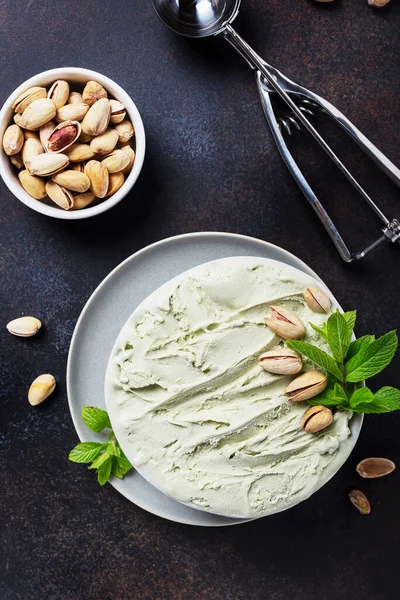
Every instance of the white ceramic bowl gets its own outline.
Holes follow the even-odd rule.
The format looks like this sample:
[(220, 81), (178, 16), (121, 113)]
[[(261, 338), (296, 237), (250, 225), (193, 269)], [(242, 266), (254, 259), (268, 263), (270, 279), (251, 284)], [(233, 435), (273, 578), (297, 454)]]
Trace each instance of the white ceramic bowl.
[(23, 188), (18, 179), (16, 170), (1, 147), (0, 154), (0, 173), (9, 190), (23, 203), (34, 210), (48, 216), (61, 219), (74, 220), (91, 217), (104, 212), (116, 205), (126, 196), (137, 180), (143, 164), (145, 153), (145, 133), (143, 123), (137, 107), (131, 98), (117, 83), (105, 76), (95, 71), (79, 68), (66, 67), (45, 71), (29, 79), (19, 86), (9, 97), (4, 104), (0, 112), (0, 139), (2, 139), (5, 131), (9, 124), (13, 122), (12, 118), (14, 114), (12, 107), (14, 100), (25, 90), (33, 86), (42, 86), (47, 87), (58, 79), (64, 79), (70, 83), (83, 87), (87, 81), (94, 80), (102, 84), (110, 96), (118, 100), (124, 105), (135, 130), (136, 144), (136, 155), (133, 167), (122, 187), (113, 195), (97, 204), (77, 211), (66, 211), (55, 205), (50, 205), (45, 202), (32, 198)]

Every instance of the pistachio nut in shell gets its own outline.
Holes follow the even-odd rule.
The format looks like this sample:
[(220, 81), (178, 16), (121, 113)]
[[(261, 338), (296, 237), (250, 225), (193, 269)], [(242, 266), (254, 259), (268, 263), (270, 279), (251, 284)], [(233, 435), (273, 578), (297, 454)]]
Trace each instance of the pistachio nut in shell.
[(322, 430), (327, 427), (332, 423), (333, 419), (333, 414), (331, 410), (327, 407), (323, 406), (311, 406), (306, 412), (304, 416), (302, 421), (302, 425), (306, 432), (311, 433), (315, 433)]
[(116, 173), (125, 169), (129, 164), (130, 160), (127, 154), (122, 150), (118, 149), (115, 150), (102, 160), (102, 164), (107, 167), (109, 173)]
[(118, 191), (122, 186), (125, 180), (125, 175), (121, 172), (116, 172), (118, 173), (109, 174), (109, 185), (108, 190), (106, 195), (107, 197), (112, 195)]
[(46, 98), (42, 98), (31, 103), (22, 114), (20, 124), (21, 122), (21, 127), (30, 130), (35, 130), (54, 118), (56, 115), (56, 108), (52, 100)]
[(285, 392), (291, 401), (304, 401), (314, 397), (321, 393), (326, 388), (327, 382), (327, 376), (318, 370), (311, 370), (297, 377), (286, 387)]
[(84, 104), (82, 96), (79, 92), (73, 91), (75, 92), (71, 92), (68, 98), (67, 103), (68, 104)]
[(22, 186), (27, 193), (34, 198), (38, 200), (45, 198), (47, 194), (45, 186), (45, 183), (40, 177), (32, 176), (28, 170), (22, 170), (18, 175), (19, 180)]
[(70, 120), (58, 124), (51, 133), (47, 142), (47, 151), (56, 153), (64, 151), (72, 145), (79, 137), (81, 133), (81, 124), (77, 121)]
[(74, 198), (71, 192), (60, 186), (52, 181), (48, 181), (46, 184), (46, 190), (47, 194), (51, 200), (61, 208), (65, 210), (70, 210), (74, 205)]
[(302, 360), (299, 354), (292, 350), (285, 348), (278, 347), (264, 353), (259, 358), (259, 362), (263, 369), (271, 373), (277, 374), (288, 375), (298, 374), (302, 369)]
[(89, 109), (82, 122), (82, 129), (85, 134), (96, 136), (101, 135), (107, 129), (110, 118), (110, 104), (108, 98), (102, 98), (93, 104)]
[(109, 185), (109, 174), (107, 168), (103, 164), (103, 163), (95, 160), (91, 160), (86, 164), (84, 173), (89, 177), (90, 181), (90, 190), (96, 197), (100, 198), (104, 198), (107, 193)]
[(126, 153), (129, 158), (129, 163), (127, 167), (123, 170), (124, 175), (128, 175), (132, 168), (135, 160), (135, 153), (133, 149), (130, 145), (125, 145), (120, 147), (121, 150)]
[(391, 1), (389, 0), (368, 0), (368, 5), (369, 5), (376, 8), (380, 8), (385, 6)]
[(40, 127), (39, 133), (39, 137), (42, 145), (45, 151), (47, 152), (47, 146), (50, 135), (54, 129), (55, 129), (56, 125), (55, 121), (52, 120)]
[(56, 80), (50, 88), (48, 93), (48, 97), (53, 101), (57, 110), (63, 106), (67, 103), (70, 91), (69, 85), (67, 81), (63, 80)]
[(396, 466), (394, 462), (385, 458), (371, 457), (363, 460), (357, 465), (356, 469), (359, 475), (364, 478), (376, 478), (384, 476), (391, 473), (395, 470)]
[(367, 498), (364, 493), (359, 490), (351, 490), (349, 493), (349, 498), (351, 502), (359, 512), (363, 515), (368, 515), (371, 511), (371, 507), (369, 502)]
[(92, 80), (87, 82), (82, 94), (83, 102), (91, 106), (99, 100), (103, 98), (107, 98), (107, 92), (102, 85), (95, 81)]
[(122, 143), (127, 143), (133, 137), (134, 133), (134, 128), (132, 124), (129, 120), (125, 120), (115, 125), (115, 128), (118, 133), (119, 137), (119, 142)]
[(24, 168), (24, 164), (20, 153), (16, 153), (18, 154), (12, 155), (10, 156), (10, 160), (13, 165), (16, 169), (20, 170)]
[(34, 101), (39, 99), (46, 98), (47, 94), (46, 88), (42, 87), (35, 86), (30, 88), (18, 96), (12, 105), (12, 109), (13, 107), (17, 113), (22, 114), (30, 104)]
[(265, 324), (275, 333), (284, 339), (299, 339), (305, 336), (305, 329), (304, 325), (294, 312), (284, 307), (278, 306), (269, 306), (272, 312), (271, 316), (264, 319)]
[(122, 103), (117, 100), (113, 99), (110, 100), (111, 114), (110, 119), (110, 123), (115, 124), (121, 123), (125, 118), (126, 114), (126, 110)]
[(114, 129), (107, 129), (104, 133), (92, 139), (90, 143), (90, 147), (95, 154), (107, 155), (114, 150), (118, 142), (118, 132)]
[(87, 161), (92, 159), (95, 155), (88, 144), (84, 144), (77, 142), (68, 148), (65, 152), (69, 159), (72, 163), (79, 162)]
[(22, 149), (21, 154), (22, 159), (26, 169), (30, 170), (32, 161), (39, 155), (44, 153), (43, 147), (41, 143), (38, 139), (34, 138), (30, 138), (25, 141)]
[(70, 191), (78, 193), (84, 193), (89, 189), (90, 185), (90, 181), (88, 177), (82, 172), (74, 170), (65, 170), (58, 173), (52, 177), (53, 182), (54, 182)]
[(323, 291), (318, 288), (310, 287), (312, 288), (307, 288), (303, 295), (306, 302), (309, 308), (314, 312), (324, 314), (328, 314), (331, 309), (331, 302), (329, 298)]
[(9, 332), (14, 335), (20, 337), (31, 337), (35, 335), (40, 329), (42, 325), (41, 321), (35, 317), (29, 316), (25, 316), (13, 320), (8, 323), (6, 327)]
[(28, 394), (28, 400), (31, 405), (34, 406), (38, 405), (51, 395), (54, 390), (56, 386), (56, 381), (54, 377), (50, 374), (43, 374), (36, 378), (32, 383), (29, 389)]
[(25, 140), (24, 135), (21, 129), (18, 125), (14, 124), (8, 127), (4, 133), (2, 142), (5, 153), (9, 156), (19, 153), (21, 150)]
[(43, 176), (45, 177), (50, 176), (62, 170), (69, 164), (69, 157), (63, 154), (44, 153), (39, 155), (32, 160), (30, 167), (30, 172), (34, 175)]
[(84, 193), (75, 195), (74, 198), (74, 203), (73, 210), (79, 210), (84, 208), (92, 203), (96, 198), (96, 197), (91, 191)]
[(74, 104), (67, 104), (58, 109), (56, 113), (56, 121), (59, 123), (69, 120), (80, 121), (84, 118), (87, 113), (89, 109), (88, 105), (84, 104), (72, 103)]
[(21, 123), (22, 119), (22, 114), (16, 113), (13, 117), (14, 123), (16, 124), (20, 127), (22, 127)]

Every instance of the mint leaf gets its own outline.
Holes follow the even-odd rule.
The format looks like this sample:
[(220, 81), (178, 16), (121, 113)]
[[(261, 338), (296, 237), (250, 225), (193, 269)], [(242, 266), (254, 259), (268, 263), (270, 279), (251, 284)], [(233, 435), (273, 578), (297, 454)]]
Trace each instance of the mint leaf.
[(111, 474), (121, 479), (122, 479), (127, 472), (133, 468), (130, 462), (124, 457), (118, 457), (114, 456), (112, 461), (112, 465)]
[(106, 451), (104, 452), (98, 456), (88, 468), (91, 469), (98, 469), (111, 455)]
[(97, 432), (101, 432), (105, 428), (111, 428), (111, 424), (107, 412), (103, 410), (96, 407), (84, 406), (82, 409), (82, 419), (85, 425), (93, 431)]
[(327, 341), (328, 340), (327, 327), (326, 322), (323, 323), (321, 328), (311, 322), (309, 322), (309, 324), (314, 330), (318, 332), (321, 337)]
[(370, 389), (366, 387), (355, 390), (350, 399), (350, 405), (351, 409), (357, 411), (359, 405), (363, 405), (368, 404), (374, 401), (374, 395)]
[(99, 466), (97, 473), (98, 481), (100, 485), (104, 485), (108, 480), (111, 474), (112, 464), (112, 457), (107, 455), (107, 459)]
[(365, 335), (351, 342), (349, 349), (346, 355), (346, 363), (362, 349), (370, 344), (375, 341), (375, 335)]
[(301, 353), (309, 358), (317, 365), (321, 367), (333, 375), (339, 380), (343, 380), (343, 375), (333, 358), (317, 347), (302, 341), (296, 340), (290, 340), (286, 342), (287, 347)]
[(114, 441), (108, 444), (108, 453), (114, 456), (119, 457), (121, 456), (121, 450), (119, 446), (118, 442)]
[(106, 445), (101, 443), (93, 442), (84, 442), (76, 445), (70, 452), (68, 457), (70, 461), (77, 463), (88, 463), (92, 462), (105, 447)]
[(355, 310), (353, 311), (348, 311), (344, 313), (343, 314), (343, 318), (345, 319), (349, 334), (350, 338), (352, 334), (355, 326), (357, 314)]
[(327, 322), (327, 327), (328, 343), (334, 357), (338, 363), (342, 363), (346, 355), (349, 348), (352, 331), (345, 318), (338, 310), (332, 313)]
[(343, 408), (347, 408), (349, 403), (346, 393), (343, 388), (339, 383), (335, 383), (334, 388), (326, 388), (322, 393), (315, 397), (308, 400), (308, 404), (312, 406), (316, 406), (320, 405), (327, 406), (339, 406)]
[(368, 403), (359, 403), (357, 406), (356, 411), (368, 414), (375, 414), (391, 412), (396, 410), (400, 410), (400, 390), (392, 387), (383, 387), (375, 393), (373, 401)]
[(398, 339), (395, 331), (391, 331), (360, 350), (346, 365), (346, 381), (353, 382), (360, 382), (372, 377), (382, 371), (392, 360), (396, 351), (398, 344)]

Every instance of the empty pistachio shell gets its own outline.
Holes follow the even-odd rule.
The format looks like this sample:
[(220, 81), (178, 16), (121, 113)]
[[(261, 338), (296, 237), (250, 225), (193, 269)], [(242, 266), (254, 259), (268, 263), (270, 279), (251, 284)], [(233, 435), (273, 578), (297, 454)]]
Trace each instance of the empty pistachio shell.
[(130, 160), (128, 155), (122, 150), (118, 149), (119, 150), (115, 150), (102, 160), (102, 164), (108, 169), (109, 173), (116, 173), (125, 169), (129, 164)]
[(46, 191), (49, 198), (61, 208), (65, 210), (70, 210), (74, 205), (74, 198), (71, 192), (60, 186), (52, 181), (46, 182)]
[(21, 156), (26, 169), (30, 170), (32, 161), (39, 155), (44, 153), (43, 147), (40, 141), (36, 138), (28, 138), (25, 142), (22, 149)]
[(74, 196), (74, 203), (73, 210), (79, 210), (84, 208), (92, 203), (96, 198), (96, 196), (91, 192), (85, 192), (87, 193), (78, 194)]
[(10, 156), (10, 160), (14, 167), (15, 167), (19, 170), (23, 169), (24, 166), (20, 152), (16, 154)]
[(22, 186), (27, 193), (34, 198), (38, 200), (43, 199), (47, 195), (45, 187), (45, 183), (40, 177), (32, 176), (28, 170), (22, 170), (18, 175), (19, 180)]
[(103, 86), (95, 81), (88, 81), (84, 89), (82, 94), (83, 102), (91, 106), (100, 99), (107, 98), (107, 92)]
[(314, 312), (324, 314), (328, 314), (331, 309), (331, 303), (329, 297), (321, 290), (317, 288), (308, 288), (304, 293), (304, 298), (309, 308)]
[(302, 425), (306, 432), (311, 433), (315, 433), (325, 428), (331, 424), (333, 419), (333, 415), (331, 410), (327, 407), (323, 406), (314, 406), (307, 410), (303, 418)]
[(65, 152), (69, 159), (72, 163), (86, 161), (92, 159), (95, 155), (88, 144), (84, 144), (77, 142), (68, 148)]
[(384, 476), (394, 471), (396, 467), (395, 463), (389, 459), (383, 458), (371, 457), (363, 460), (358, 464), (356, 469), (359, 475), (364, 478), (376, 478)]
[(265, 324), (275, 333), (284, 339), (301, 339), (305, 334), (305, 328), (301, 320), (290, 310), (286, 308), (278, 306), (270, 306), (272, 313), (271, 317), (266, 317), (264, 320)]
[(120, 147), (121, 150), (126, 153), (129, 158), (129, 163), (127, 167), (123, 170), (124, 175), (128, 175), (132, 168), (135, 160), (135, 153), (133, 149), (129, 145), (125, 145)]
[(32, 87), (27, 90), (18, 96), (12, 105), (12, 109), (13, 107), (17, 113), (22, 114), (29, 105), (34, 101), (39, 99), (46, 98), (47, 94), (46, 88), (42, 87)]
[(56, 108), (52, 100), (46, 98), (42, 98), (31, 103), (22, 114), (20, 123), (23, 128), (30, 130), (35, 130), (54, 118), (56, 114)]
[(69, 159), (67, 155), (61, 154), (53, 154), (45, 153), (39, 155), (32, 160), (30, 167), (30, 171), (33, 175), (44, 176), (50, 176), (65, 168), (69, 163)]
[(70, 120), (61, 123), (54, 128), (49, 137), (47, 143), (47, 151), (56, 153), (65, 151), (68, 148), (78, 139), (81, 133), (81, 124), (77, 121)]
[(286, 388), (285, 391), (291, 401), (304, 401), (316, 396), (326, 388), (327, 382), (327, 376), (318, 370), (312, 370), (305, 373), (294, 379)]
[(106, 155), (113, 151), (117, 144), (118, 140), (118, 132), (114, 129), (108, 129), (102, 134), (94, 138), (90, 143), (90, 147), (95, 154)]
[(39, 137), (42, 145), (45, 151), (47, 152), (47, 148), (48, 140), (51, 134), (54, 130), (56, 126), (56, 123), (52, 120), (40, 127), (39, 133)]
[(371, 510), (370, 504), (367, 498), (364, 493), (359, 490), (351, 490), (349, 493), (349, 498), (352, 504), (356, 507), (360, 514), (365, 515), (370, 514)]
[(65, 170), (53, 176), (52, 180), (59, 185), (73, 192), (82, 193), (86, 192), (90, 186), (90, 181), (88, 177), (83, 173), (78, 171), (72, 170)]
[(122, 143), (127, 143), (132, 138), (134, 133), (134, 129), (132, 124), (129, 120), (125, 120), (115, 125), (115, 129), (117, 130), (119, 137), (119, 142)]
[(301, 372), (302, 368), (302, 361), (300, 356), (294, 351), (287, 348), (279, 348), (279, 347), (262, 354), (259, 358), (259, 362), (263, 369), (271, 373), (287, 375), (292, 375)]
[(56, 113), (56, 120), (60, 123), (69, 120), (81, 121), (87, 113), (89, 109), (88, 105), (83, 103), (79, 104), (74, 102), (73, 104), (67, 104), (59, 108)]
[(110, 103), (111, 111), (110, 122), (113, 124), (121, 123), (124, 119), (126, 114), (126, 110), (122, 103), (117, 100), (111, 98)]
[(38, 332), (42, 325), (41, 321), (34, 317), (28, 316), (24, 316), (11, 321), (7, 324), (7, 328), (10, 333), (16, 336), (23, 337), (31, 337)]
[(3, 138), (3, 148), (6, 154), (9, 156), (16, 154), (20, 152), (24, 143), (24, 135), (21, 129), (18, 125), (14, 124), (8, 127), (5, 132)]
[(56, 380), (52, 375), (48, 374), (43, 374), (36, 378), (31, 385), (29, 389), (28, 396), (28, 400), (31, 405), (35, 406), (39, 404), (49, 397), (54, 390), (56, 386)]
[(100, 135), (107, 129), (110, 119), (110, 104), (108, 98), (101, 98), (91, 106), (84, 118), (82, 124), (82, 129), (85, 134), (96, 136)]
[(69, 95), (70, 90), (69, 85), (66, 81), (62, 80), (58, 80), (53, 84), (49, 90), (48, 94), (48, 98), (50, 98), (54, 103), (57, 109), (61, 108), (63, 106), (67, 103)]
[(109, 174), (109, 185), (108, 190), (106, 195), (107, 197), (112, 195), (121, 188), (125, 180), (125, 176), (122, 172), (118, 172), (118, 173)]
[(93, 194), (99, 198), (104, 198), (107, 193), (109, 185), (109, 174), (107, 168), (103, 164), (95, 160), (91, 160), (86, 164), (84, 173), (89, 177), (90, 181), (90, 189)]

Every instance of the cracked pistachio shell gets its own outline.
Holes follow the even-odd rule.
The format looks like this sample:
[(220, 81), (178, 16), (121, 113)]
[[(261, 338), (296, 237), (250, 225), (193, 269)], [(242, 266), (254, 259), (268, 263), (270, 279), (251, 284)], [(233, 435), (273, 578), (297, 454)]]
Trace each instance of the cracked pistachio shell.
[(376, 478), (384, 476), (391, 473), (395, 470), (396, 466), (394, 462), (390, 460), (385, 458), (371, 457), (363, 460), (358, 464), (356, 468), (357, 472), (361, 477), (366, 478)]
[(118, 149), (115, 150), (102, 160), (102, 164), (107, 167), (109, 173), (116, 173), (124, 170), (128, 166), (130, 161), (129, 156), (122, 150)]
[(24, 135), (21, 129), (18, 125), (14, 124), (8, 127), (5, 132), (2, 140), (4, 152), (9, 156), (20, 153), (24, 143)]
[(119, 137), (119, 142), (122, 143), (127, 143), (133, 137), (134, 133), (134, 128), (132, 124), (129, 120), (125, 120), (115, 125), (115, 128), (118, 133)]
[(61, 123), (54, 128), (47, 141), (47, 151), (50, 152), (57, 153), (62, 152), (74, 144), (81, 134), (81, 124), (77, 121), (70, 120)]
[(315, 433), (327, 427), (332, 423), (333, 419), (333, 414), (331, 410), (327, 407), (323, 406), (314, 406), (309, 408), (304, 415), (302, 422), (302, 425), (306, 432), (311, 433)]
[(48, 97), (54, 102), (57, 110), (66, 104), (68, 100), (70, 90), (69, 85), (65, 80), (57, 80), (50, 88), (48, 93)]
[(72, 163), (80, 162), (90, 160), (95, 156), (94, 152), (91, 150), (90, 145), (77, 142), (68, 148), (65, 153), (69, 158)]
[(74, 205), (74, 198), (71, 192), (60, 186), (52, 181), (46, 182), (46, 190), (47, 194), (51, 200), (61, 208), (65, 210), (70, 210)]
[(39, 128), (46, 123), (54, 118), (56, 114), (56, 108), (52, 100), (46, 98), (42, 98), (31, 103), (22, 114), (20, 123), (22, 128), (30, 130), (34, 130)]
[(302, 360), (299, 354), (294, 351), (287, 348), (281, 348), (279, 347), (262, 354), (259, 358), (259, 362), (263, 369), (271, 373), (286, 375), (291, 375), (298, 374), (302, 369)]
[(90, 191), (85, 193), (75, 195), (74, 198), (74, 203), (73, 210), (79, 210), (84, 208), (92, 203), (96, 198), (96, 196)]
[(371, 511), (371, 507), (369, 502), (367, 498), (364, 493), (359, 490), (351, 490), (349, 493), (349, 498), (351, 502), (357, 509), (362, 515), (368, 515)]
[(79, 92), (71, 92), (68, 98), (67, 104), (84, 104), (82, 96)]
[(39, 140), (35, 138), (30, 138), (25, 141), (22, 149), (21, 154), (22, 159), (26, 169), (31, 170), (31, 164), (34, 159), (41, 154), (45, 153), (43, 147)]
[(90, 106), (94, 105), (98, 100), (107, 98), (107, 92), (102, 85), (95, 81), (92, 80), (87, 82), (82, 94), (83, 101)]
[(107, 197), (112, 195), (118, 191), (122, 186), (125, 180), (125, 175), (121, 172), (116, 172), (118, 173), (109, 174), (109, 185), (108, 190), (106, 195)]
[(89, 109), (88, 105), (83, 103), (81, 104), (75, 103), (73, 104), (67, 104), (59, 108), (56, 112), (56, 121), (59, 123), (70, 120), (77, 121), (82, 121)]
[(326, 388), (327, 382), (327, 376), (318, 370), (311, 370), (297, 377), (286, 387), (285, 392), (288, 396), (289, 400), (298, 402), (307, 400), (316, 396)]
[(284, 339), (299, 339), (305, 336), (305, 329), (304, 325), (294, 312), (286, 308), (279, 306), (270, 306), (272, 313), (271, 317), (266, 317), (264, 320), (265, 324), (275, 333)]
[(109, 184), (109, 174), (107, 168), (102, 164), (104, 163), (94, 160), (90, 160), (85, 166), (84, 173), (89, 177), (90, 183), (90, 190), (95, 196), (99, 198), (103, 198), (107, 195)]
[(122, 103), (117, 100), (113, 99), (110, 100), (111, 114), (110, 119), (110, 123), (115, 124), (121, 123), (125, 118), (126, 114), (126, 110)]
[(329, 297), (321, 290), (317, 288), (307, 288), (303, 295), (306, 302), (309, 308), (314, 312), (324, 314), (328, 314), (331, 309), (331, 303)]
[(69, 159), (67, 155), (61, 154), (53, 154), (45, 153), (39, 155), (33, 159), (30, 166), (30, 170), (33, 175), (44, 176), (50, 176), (65, 168), (69, 163)]
[(107, 129), (104, 133), (94, 138), (90, 143), (90, 147), (95, 154), (106, 155), (113, 151), (117, 144), (118, 140), (118, 132), (114, 129)]
[(83, 132), (89, 135), (96, 136), (100, 135), (105, 132), (108, 126), (110, 118), (110, 101), (106, 98), (102, 98), (96, 101), (89, 109), (82, 122), (82, 128)]
[(54, 182), (70, 191), (75, 192), (80, 194), (85, 192), (89, 189), (90, 185), (90, 181), (88, 177), (82, 172), (74, 170), (65, 170), (59, 173), (58, 173), (52, 177), (53, 182)]
[(29, 316), (25, 316), (13, 320), (8, 323), (6, 327), (9, 332), (14, 335), (20, 337), (31, 337), (35, 335), (40, 329), (42, 325), (41, 321), (34, 317)]
[(123, 170), (123, 172), (125, 176), (129, 174), (133, 166), (135, 159), (135, 152), (132, 147), (128, 145), (125, 145), (120, 148), (129, 158), (129, 163), (127, 167)]
[(31, 405), (34, 406), (38, 405), (51, 395), (54, 390), (56, 386), (56, 381), (54, 377), (50, 374), (43, 374), (36, 378), (32, 383), (29, 389), (28, 394), (28, 400)]
[(34, 176), (30, 174), (28, 170), (22, 170), (18, 175), (19, 180), (22, 186), (27, 193), (34, 198), (38, 200), (43, 199), (47, 195), (45, 186), (45, 182), (39, 177)]
[(42, 87), (35, 86), (30, 88), (18, 96), (12, 105), (12, 109), (13, 107), (17, 113), (22, 114), (31, 103), (39, 99), (46, 98), (47, 94), (46, 88)]

